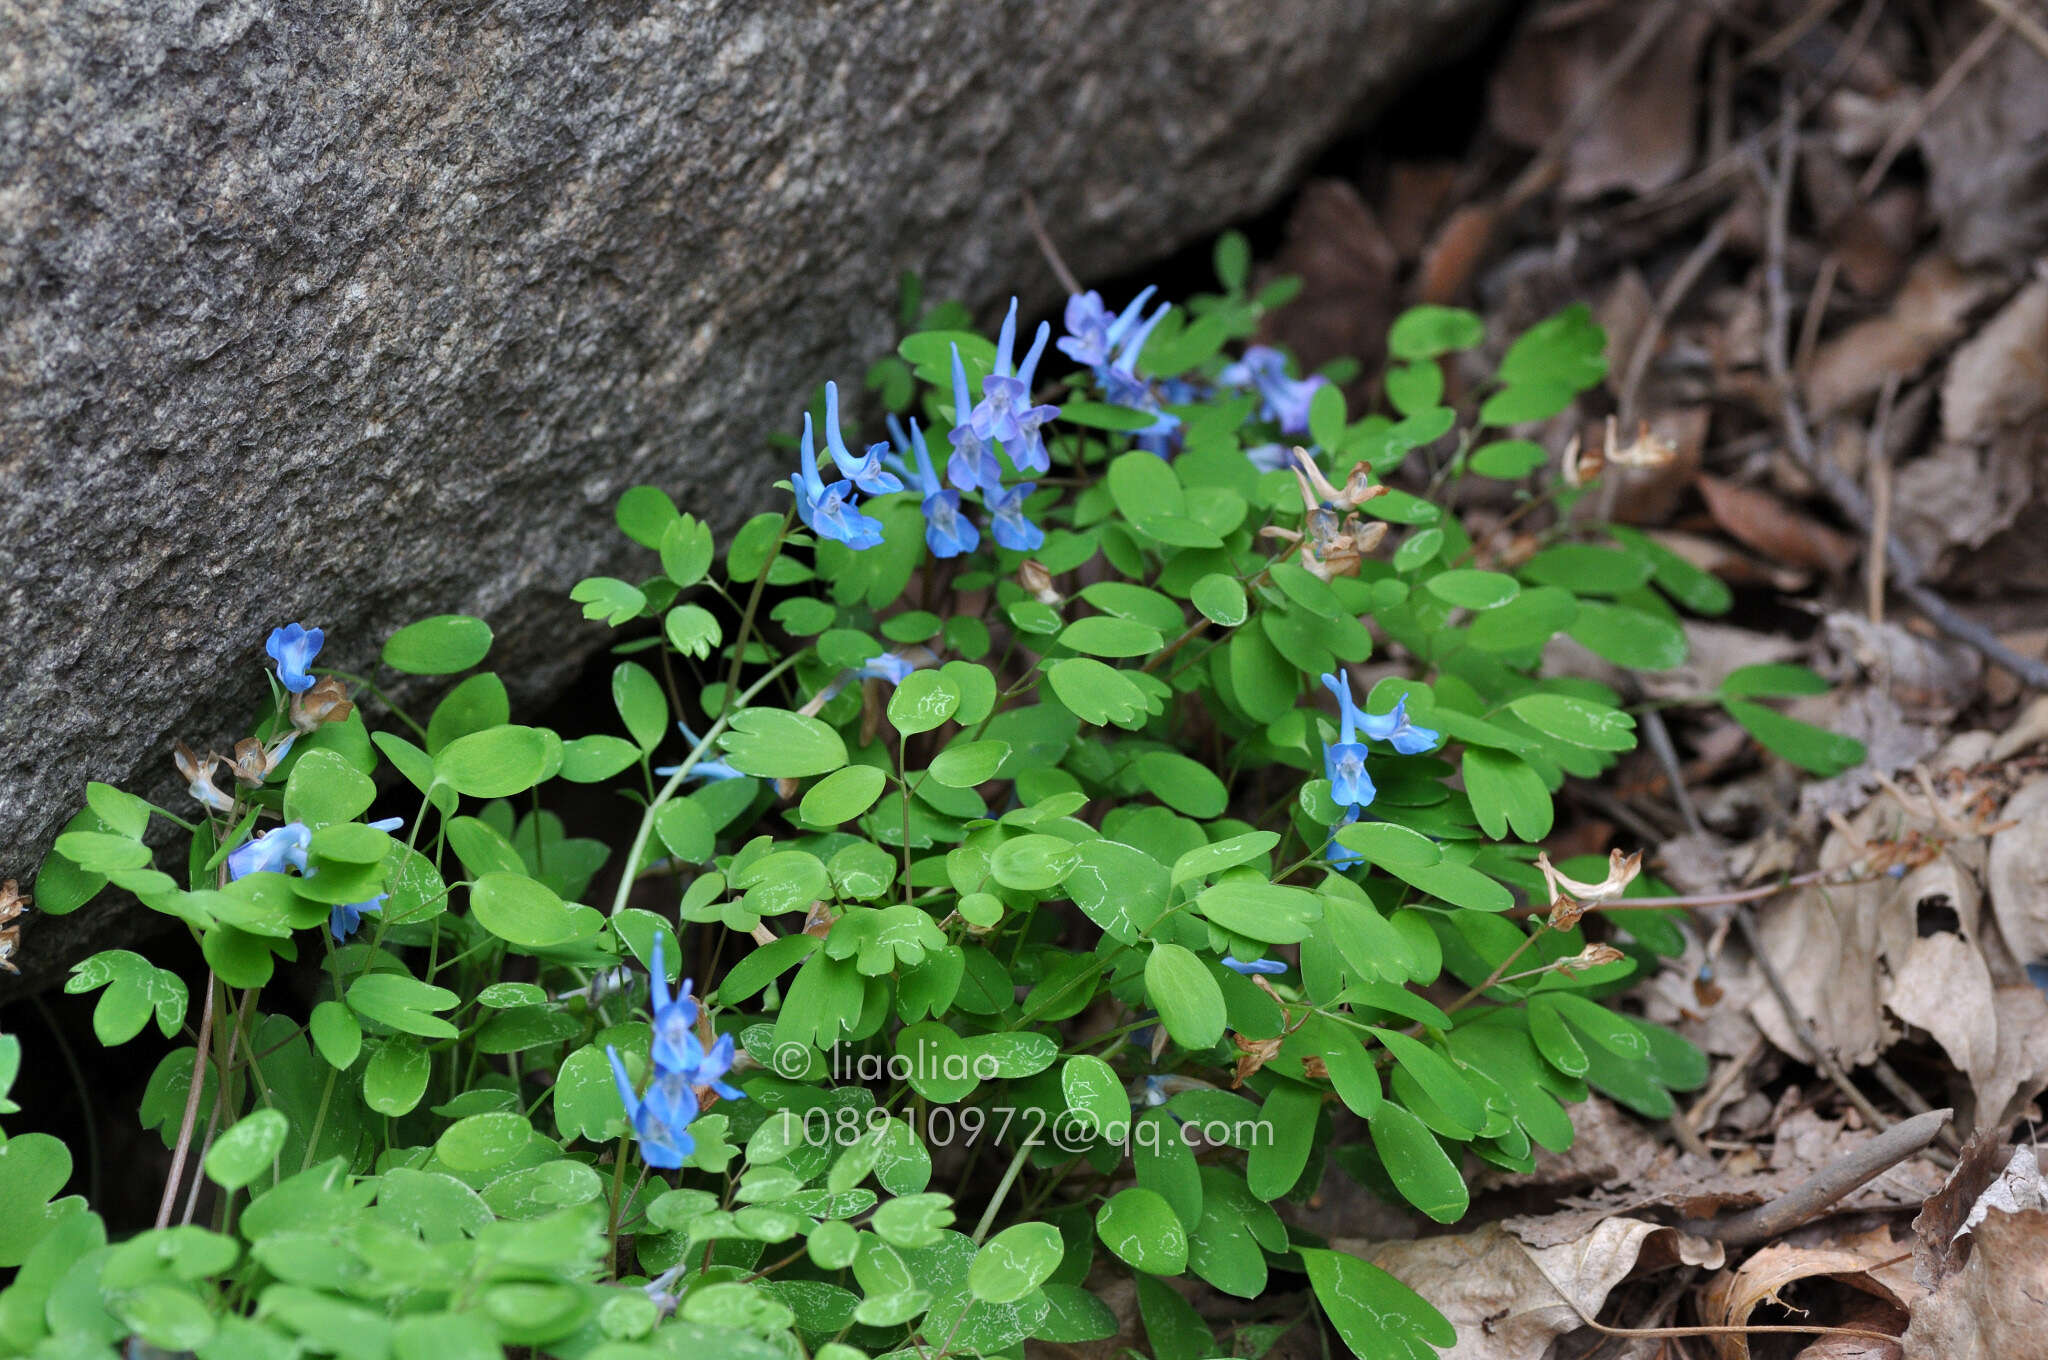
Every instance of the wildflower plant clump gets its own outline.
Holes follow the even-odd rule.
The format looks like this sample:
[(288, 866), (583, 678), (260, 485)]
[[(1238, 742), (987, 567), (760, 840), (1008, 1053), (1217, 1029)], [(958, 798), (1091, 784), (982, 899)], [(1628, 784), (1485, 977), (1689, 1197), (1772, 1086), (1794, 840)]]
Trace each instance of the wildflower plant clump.
[[(581, 581), (571, 599), (620, 631), (604, 730), (573, 736), (514, 722), (481, 620), (432, 617), (386, 640), (378, 678), (325, 669), (321, 629), (286, 622), (266, 644), (274, 699), (230, 754), (175, 754), (190, 797), (171, 810), (95, 783), (33, 885), (33, 912), (64, 914), (136, 899), (194, 936), (208, 970), (198, 987), (131, 950), (78, 963), (69, 990), (99, 992), (94, 1028), (110, 1048), (154, 1025), (171, 1041), (138, 1112), (169, 1154), (155, 1226), (120, 1241), (70, 1187), (75, 1149), (31, 1131), (0, 1144), (8, 1212), (0, 1221), (0, 1351), (39, 1356), (111, 1355), (130, 1342), (200, 1356), (803, 1357), (1020, 1355), (1026, 1342), (1126, 1338), (1165, 1360), (1258, 1350), (1305, 1322), (1361, 1356), (1430, 1356), (1454, 1335), (1420, 1295), (1306, 1228), (1289, 1210), (1338, 1177), (1448, 1224), (1465, 1213), (1472, 1166), (1523, 1170), (1573, 1138), (1567, 1107), (1594, 1089), (1652, 1118), (1706, 1073), (1698, 1051), (1611, 1003), (1683, 941), (1669, 913), (1621, 905), (1653, 889), (1634, 859), (1554, 865), (1538, 852), (1564, 779), (1598, 777), (1635, 738), (1617, 691), (1541, 668), (1560, 634), (1627, 669), (1682, 662), (1681, 612), (1727, 608), (1720, 584), (1643, 536), (1571, 516), (1584, 487), (1508, 428), (1556, 416), (1602, 376), (1602, 336), (1576, 307), (1516, 338), (1477, 384), (1478, 317), (1423, 307), (1393, 325), (1383, 410), (1348, 409), (1349, 367), (1311, 375), (1250, 338), (1289, 285), (1248, 292), (1243, 242), (1225, 238), (1219, 292), (1178, 302), (1079, 295), (1025, 341), (1013, 303), (994, 343), (907, 288), (902, 341), (865, 375), (888, 437), (855, 435), (835, 382), (782, 447), (789, 499), (720, 544), (659, 487), (630, 490), (617, 513), (652, 574)], [(1769, 747), (1816, 769), (1856, 753), (1759, 701), (1819, 685), (1805, 671), (1739, 671), (1713, 696)], [(1443, 506), (1467, 477), (1516, 487), (1528, 528), (1507, 548), (1476, 544)], [(572, 836), (550, 805), (563, 783), (610, 789), (617, 836)], [(1289, 1300), (1220, 1339), (1174, 1277), (1216, 1294)], [(389, 676), (450, 678), (421, 715), (386, 698)], [(1118, 1318), (1096, 1292), (1121, 1274), (1135, 1281), (1136, 1316)], [(0, 1096), (24, 1055), (0, 1037)], [(9, 885), (8, 950), (26, 903)]]

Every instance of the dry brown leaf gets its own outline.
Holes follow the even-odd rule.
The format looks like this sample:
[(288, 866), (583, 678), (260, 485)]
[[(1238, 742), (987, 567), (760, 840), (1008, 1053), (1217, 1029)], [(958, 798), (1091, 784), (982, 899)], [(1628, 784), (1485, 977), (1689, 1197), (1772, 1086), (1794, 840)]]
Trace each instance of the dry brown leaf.
[[(1892, 1240), (1886, 1227), (1873, 1232), (1843, 1240), (1831, 1246), (1809, 1247), (1778, 1243), (1765, 1247), (1732, 1272), (1723, 1272), (1708, 1283), (1704, 1298), (1704, 1314), (1711, 1325), (1747, 1326), (1755, 1309), (1767, 1302), (1790, 1305), (1781, 1293), (1801, 1281), (1821, 1277), (1835, 1278), (1890, 1305), (1898, 1318), (1923, 1293), (1896, 1260), (1906, 1254), (1903, 1245)], [(1750, 1352), (1745, 1334), (1716, 1334), (1712, 1339), (1717, 1354), (1725, 1360), (1748, 1360)], [(1809, 1317), (1808, 1321), (1827, 1326), (1838, 1320)]]
[(1767, 564), (1732, 547), (1723, 538), (1673, 529), (1649, 531), (1651, 537), (1692, 564), (1719, 577), (1733, 586), (1767, 586), (1790, 594), (1802, 591), (1812, 582), (1811, 573), (1777, 564)]
[(2011, 1152), (2001, 1130), (1983, 1129), (1969, 1139), (1941, 1188), (1927, 1199), (1912, 1224), (1914, 1232), (1914, 1278), (1923, 1288), (1932, 1289), (1961, 1266), (1969, 1248), (1962, 1231), (1982, 1194), (2011, 1162)]
[(2037, 279), (2026, 287), (1968, 341), (1958, 348), (1941, 388), (1943, 437), (1950, 442), (1985, 441), (2001, 428), (2021, 424), (2048, 409), (2048, 280)]
[(1866, 615), (1848, 610), (1832, 610), (1825, 616), (1819, 633), (1823, 655), (1854, 666), (1819, 661), (1821, 668), (1846, 681), (1859, 673), (1883, 689), (1908, 718), (1927, 723), (1945, 723), (1979, 697), (1984, 666), (1981, 654), (1961, 644), (1923, 636), (1892, 622), (1872, 622)]
[(1894, 473), (1892, 527), (1899, 538), (1937, 578), (1950, 575), (1958, 550), (1979, 548), (2019, 521), (2029, 505), (2035, 488), (2032, 449), (2024, 440), (1997, 439), (1988, 447), (1947, 443), (1932, 454), (1901, 465)]
[(1957, 1175), (1915, 1223), (1934, 1237), (1954, 1223), (1962, 1189), (1982, 1182), (1984, 1186), (1948, 1242), (1928, 1242), (1919, 1249), (1923, 1267), (1935, 1264), (1933, 1292), (1913, 1305), (1911, 1321), (1902, 1339), (1906, 1360), (2033, 1360), (2048, 1353), (2048, 1207), (2048, 1193), (2032, 1148), (2015, 1148), (2000, 1172), (1986, 1179), (1989, 1151), (1980, 1147), (1958, 1167)]
[(1895, 375), (1902, 380), (1914, 376), (1937, 355), (1963, 336), (1968, 315), (1998, 287), (1995, 278), (1965, 273), (1945, 258), (1930, 254), (1912, 267), (1889, 314), (1859, 323), (1820, 345), (1804, 380), (1808, 400), (1817, 418), (1835, 414), (1875, 395)]
[(1423, 254), (1415, 287), (1418, 302), (1451, 305), (1464, 297), (1491, 241), (1499, 210), (1491, 204), (1470, 204), (1459, 207), (1442, 225)]
[(2022, 963), (2048, 959), (2048, 778), (2035, 778), (2007, 799), (1999, 817), (2013, 824), (1991, 836), (1986, 875), (1992, 911), (2008, 949)]
[(1716, 522), (1733, 537), (1773, 561), (1787, 565), (1835, 573), (1846, 570), (1861, 551), (1856, 539), (1833, 529), (1796, 510), (1768, 492), (1702, 474), (1695, 482)]
[(1530, 1247), (1499, 1224), (1487, 1224), (1473, 1232), (1402, 1242), (1375, 1243), (1334, 1239), (1331, 1246), (1365, 1256), (1430, 1301), (1458, 1329), (1457, 1345), (1443, 1353), (1443, 1360), (1523, 1360), (1544, 1354), (1553, 1339), (1581, 1328), (1584, 1317), (1597, 1317), (1612, 1288), (1639, 1266), (1685, 1263), (1717, 1267), (1722, 1257), (1720, 1246), (1641, 1219), (1609, 1218), (1568, 1241), (1544, 1247)]
[[(2022, 266), (2048, 242), (2048, 90), (2048, 62), (2026, 41), (2009, 31), (2003, 41), (1930, 116), (1917, 137), (1930, 176), (1929, 207), (1941, 226), (1944, 249), (1962, 263)], [(2038, 20), (2039, 6), (2021, 6)]]
[(1387, 236), (1403, 260), (1418, 258), (1428, 242), (1430, 230), (1440, 216), (1459, 177), (1460, 167), (1451, 161), (1402, 161), (1392, 165), (1380, 206)]
[[(1585, 200), (1616, 189), (1643, 195), (1674, 182), (1688, 170), (1694, 156), (1696, 112), (1702, 84), (1696, 77), (1703, 41), (1713, 25), (1710, 14), (1689, 8), (1653, 44), (1608, 98), (1600, 115), (1567, 149), (1560, 192), (1567, 201)], [(1506, 142), (1534, 149), (1557, 132), (1583, 92), (1640, 25), (1643, 16), (1634, 5), (1616, 5), (1568, 27), (1525, 26), (1497, 68), (1489, 88), (1489, 118), (1494, 129)]]
[(1274, 264), (1274, 272), (1299, 276), (1304, 286), (1295, 303), (1270, 314), (1270, 337), (1286, 345), (1308, 370), (1342, 354), (1359, 356), (1367, 372), (1376, 371), (1397, 299), (1394, 283), (1400, 260), (1373, 213), (1350, 183), (1326, 178), (1306, 183), (1288, 221), (1285, 240)]

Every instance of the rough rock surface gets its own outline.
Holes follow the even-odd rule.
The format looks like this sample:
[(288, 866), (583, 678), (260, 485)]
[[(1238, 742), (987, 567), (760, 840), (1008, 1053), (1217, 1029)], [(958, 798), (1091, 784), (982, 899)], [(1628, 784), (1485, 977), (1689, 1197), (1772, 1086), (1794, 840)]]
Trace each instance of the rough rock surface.
[[(499, 630), (493, 662), (529, 701), (560, 682), (601, 637), (564, 599), (581, 575), (642, 569), (609, 517), (623, 487), (650, 480), (724, 527), (765, 504), (781, 465), (761, 441), (826, 376), (851, 385), (886, 344), (899, 270), (985, 308), (1014, 286), (1053, 300), (1019, 205), (1027, 189), (1084, 278), (1136, 265), (1272, 201), (1311, 153), (1414, 70), (1470, 36), (1499, 0), (794, 0), (506, 0), (490, 5), (299, 0), (0, 0), (0, 638), (0, 876), (28, 877), (90, 777), (169, 795), (171, 742), (221, 743), (261, 694), (261, 640), (276, 622), (325, 625), (331, 665), (365, 667), (392, 628), (430, 612), (478, 612)], [(44, 974), (114, 917), (102, 904), (31, 929), (22, 960)]]

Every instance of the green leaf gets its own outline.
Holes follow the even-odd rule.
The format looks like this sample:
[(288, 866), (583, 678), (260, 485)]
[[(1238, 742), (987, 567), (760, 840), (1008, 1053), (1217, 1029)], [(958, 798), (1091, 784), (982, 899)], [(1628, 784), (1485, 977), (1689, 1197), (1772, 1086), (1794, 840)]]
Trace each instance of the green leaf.
[(1520, 758), (1509, 753), (1480, 747), (1468, 747), (1461, 758), (1466, 793), (1482, 829), (1494, 839), (1505, 839), (1511, 825), (1516, 836), (1527, 843), (1539, 842), (1549, 835), (1555, 818), (1551, 795), (1541, 776)]
[(1500, 573), (1470, 569), (1454, 569), (1438, 573), (1422, 582), (1429, 592), (1450, 604), (1477, 611), (1490, 610), (1510, 603), (1520, 592), (1520, 586), (1513, 578)]
[[(21, 1266), (32, 1248), (67, 1214), (63, 1206), (49, 1203), (69, 1181), (74, 1160), (61, 1140), (41, 1132), (18, 1133), (0, 1145), (0, 1267)], [(185, 1061), (189, 1073), (190, 1056)]]
[(1434, 358), (1445, 353), (1473, 349), (1484, 342), (1484, 324), (1476, 314), (1466, 309), (1423, 304), (1409, 309), (1396, 318), (1389, 331), (1388, 348), (1393, 357), (1410, 361)]
[(507, 725), (460, 737), (433, 756), (434, 780), (461, 794), (481, 798), (503, 798), (527, 791), (542, 780), (548, 762), (549, 746), (547, 736), (541, 729), (515, 725)]
[(1066, 839), (1046, 834), (1035, 833), (1014, 837), (997, 846), (989, 862), (989, 872), (1003, 887), (1032, 892), (1047, 892), (1059, 886), (1081, 863), (1081, 851)]
[(1540, 585), (1555, 586), (1578, 594), (1617, 595), (1642, 586), (1649, 578), (1653, 569), (1651, 564), (1632, 554), (1618, 549), (1582, 544), (1563, 544), (1543, 550), (1523, 564), (1520, 571), (1525, 578)]
[(329, 824), (353, 820), (375, 800), (375, 782), (354, 768), (346, 759), (333, 751), (316, 749), (305, 752), (294, 764), (285, 788), (284, 813), (287, 820), (299, 821), (316, 830)]
[(1046, 1222), (1023, 1222), (1006, 1229), (985, 1242), (976, 1253), (967, 1273), (968, 1288), (978, 1300), (999, 1304), (1016, 1302), (1043, 1284), (1059, 1266), (1064, 1254), (1064, 1241), (1058, 1228)]
[(1246, 1167), (1246, 1181), (1252, 1195), (1267, 1202), (1287, 1195), (1299, 1181), (1312, 1153), (1322, 1097), (1316, 1090), (1299, 1083), (1282, 1080), (1274, 1083), (1261, 1107), (1259, 1119), (1263, 1132), (1249, 1150)]
[(1312, 442), (1324, 450), (1334, 450), (1342, 447), (1347, 419), (1346, 405), (1340, 388), (1334, 383), (1324, 383), (1312, 394), (1309, 413), (1309, 432)]
[(361, 1017), (399, 1031), (432, 1039), (455, 1038), (458, 1030), (451, 1023), (431, 1012), (452, 1009), (460, 999), (454, 992), (422, 982), (410, 975), (375, 971), (364, 975), (351, 984), (346, 994), (347, 1005)]
[(763, 778), (799, 778), (827, 774), (847, 763), (846, 748), (838, 733), (826, 723), (807, 715), (771, 708), (747, 708), (733, 715), (729, 729), (720, 739), (728, 763), (743, 773)]
[(1862, 764), (1868, 758), (1865, 746), (1855, 739), (1796, 720), (1767, 707), (1744, 700), (1728, 699), (1723, 702), (1724, 709), (1764, 747), (1800, 768), (1822, 777), (1832, 777)]
[(1500, 607), (1480, 614), (1472, 622), (1468, 635), (1473, 647), (1490, 652), (1512, 652), (1539, 648), (1556, 634), (1570, 627), (1579, 614), (1579, 602), (1569, 591), (1558, 587), (1543, 586), (1525, 590), (1515, 599)]
[(1427, 1127), (1412, 1112), (1389, 1101), (1368, 1121), (1372, 1144), (1395, 1187), (1407, 1201), (1437, 1222), (1452, 1223), (1462, 1217), (1470, 1201), (1462, 1174)]
[(1208, 819), (1222, 816), (1228, 805), (1228, 792), (1222, 780), (1206, 766), (1174, 751), (1153, 750), (1142, 753), (1134, 763), (1135, 772), (1145, 788), (1162, 802), (1189, 817)]
[(1159, 631), (1134, 620), (1103, 615), (1097, 615), (1078, 620), (1066, 626), (1058, 637), (1059, 643), (1077, 652), (1100, 657), (1123, 658), (1147, 656), (1160, 650), (1165, 642)]
[(799, 816), (807, 825), (820, 827), (837, 825), (858, 817), (874, 805), (887, 783), (887, 775), (880, 768), (864, 765), (849, 765), (823, 778), (805, 793), (799, 807)]
[(569, 907), (543, 884), (521, 873), (493, 872), (481, 875), (472, 886), (470, 894), (471, 913), (474, 919), (493, 935), (523, 949), (543, 949), (563, 944), (584, 933)]
[(973, 788), (994, 778), (1011, 751), (1009, 743), (997, 740), (957, 741), (933, 758), (928, 769), (929, 776), (940, 784), (957, 789)]
[(1559, 694), (1538, 693), (1521, 696), (1508, 704), (1510, 710), (1539, 731), (1573, 745), (1604, 751), (1624, 751), (1634, 748), (1635, 721), (1631, 715), (1603, 704)]
[(166, 1039), (175, 1036), (186, 1012), (188, 999), (186, 984), (177, 975), (150, 964), (143, 956), (124, 950), (106, 950), (75, 963), (63, 990), (73, 995), (101, 987), (107, 988), (94, 1008), (93, 1029), (102, 1046), (113, 1047), (133, 1039), (141, 1031), (153, 1012), (159, 1029)]
[(1103, 1244), (1133, 1268), (1151, 1275), (1178, 1275), (1187, 1268), (1189, 1246), (1188, 1233), (1164, 1197), (1152, 1190), (1133, 1186), (1118, 1192), (1103, 1205), (1096, 1217), (1097, 1234)]
[(1666, 670), (1683, 664), (1688, 650), (1683, 630), (1671, 621), (1638, 610), (1597, 601), (1581, 600), (1577, 617), (1569, 631), (1570, 637), (1616, 665), (1645, 670)]
[(323, 1059), (336, 1069), (346, 1069), (353, 1064), (362, 1046), (362, 1032), (354, 1014), (339, 1001), (327, 1000), (319, 1003), (313, 1008), (309, 1021), (309, 1028), (315, 1048)]
[(622, 532), (644, 548), (659, 548), (668, 529), (681, 516), (672, 498), (660, 488), (648, 485), (636, 485), (623, 492), (615, 508), (615, 520)]
[(1518, 480), (1544, 466), (1549, 457), (1542, 446), (1530, 440), (1492, 440), (1476, 449), (1469, 456), (1468, 465), (1472, 471), (1480, 475), (1501, 480)]
[(441, 615), (418, 621), (399, 630), (385, 644), (382, 654), (384, 664), (398, 671), (419, 675), (446, 675), (467, 669), (483, 661), (493, 640), (492, 630), (483, 620), (464, 615)]
[(1068, 1109), (1081, 1121), (1083, 1128), (1095, 1132), (1120, 1130), (1131, 1121), (1131, 1102), (1114, 1070), (1102, 1059), (1088, 1055), (1077, 1055), (1068, 1059), (1061, 1071), (1061, 1089)]
[(1171, 1038), (1185, 1048), (1199, 1051), (1212, 1047), (1222, 1039), (1228, 1015), (1219, 983), (1195, 954), (1178, 944), (1154, 943), (1144, 971), (1146, 993)]
[(1063, 422), (1087, 428), (1119, 432), (1132, 432), (1146, 429), (1158, 423), (1160, 417), (1155, 413), (1120, 406), (1089, 401), (1074, 401), (1063, 404), (1060, 410), (1060, 418)]
[(1244, 290), (1248, 279), (1251, 253), (1248, 240), (1241, 232), (1230, 230), (1219, 235), (1212, 249), (1212, 262), (1219, 281), (1226, 293), (1236, 295)]
[(1304, 1247), (1297, 1249), (1306, 1267), (1317, 1301), (1351, 1354), (1381, 1360), (1438, 1360), (1435, 1348), (1456, 1346), (1458, 1339), (1455, 1328), (1426, 1300), (1386, 1272), (1357, 1257), (1339, 1251)]
[(1675, 600), (1700, 614), (1717, 615), (1726, 613), (1733, 606), (1733, 596), (1729, 587), (1717, 577), (1699, 567), (1662, 543), (1636, 530), (1623, 526), (1610, 525), (1607, 530), (1616, 540), (1628, 546), (1632, 552), (1653, 564), (1652, 581)]
[(564, 743), (561, 776), (566, 781), (577, 783), (600, 783), (615, 776), (631, 766), (643, 754), (635, 744), (624, 739), (606, 734), (591, 734)]
[(1427, 837), (1404, 826), (1388, 822), (1359, 822), (1339, 827), (1335, 835), (1339, 844), (1364, 858), (1367, 862), (1387, 868), (1421, 869), (1438, 863), (1442, 857), (1441, 848)]
[(225, 1190), (234, 1191), (247, 1186), (271, 1167), (282, 1147), (289, 1129), (289, 1122), (283, 1113), (273, 1108), (259, 1108), (220, 1133), (204, 1161), (204, 1171), (208, 1178)]
[(1205, 917), (1235, 934), (1270, 944), (1296, 943), (1308, 937), (1312, 922), (1321, 917), (1320, 903), (1316, 895), (1303, 889), (1266, 882), (1261, 876), (1246, 878), (1227, 878), (1202, 891), (1195, 899), (1195, 906)]
[(722, 640), (722, 630), (717, 618), (702, 606), (687, 603), (674, 606), (664, 619), (664, 634), (670, 644), (679, 654), (707, 660)]
[(1768, 663), (1739, 667), (1729, 672), (1720, 683), (1719, 692), (1729, 698), (1772, 697), (1794, 697), (1823, 694), (1831, 687), (1826, 679), (1806, 667), (1788, 664)]
[(614, 669), (612, 677), (612, 697), (628, 734), (643, 752), (650, 752), (668, 735), (670, 714), (667, 699), (658, 680), (644, 667), (632, 662), (622, 662)]
[(1211, 573), (1198, 579), (1191, 589), (1190, 599), (1198, 611), (1212, 623), (1227, 627), (1234, 627), (1243, 623), (1248, 614), (1246, 593), (1241, 583), (1234, 577), (1220, 573)]
[[(1092, 658), (1076, 657), (1056, 661), (1046, 670), (1047, 679), (1061, 704), (1085, 722), (1097, 725), (1108, 723), (1130, 725), (1149, 711), (1143, 691), (1122, 672)], [(1157, 459), (1147, 454), (1143, 456), (1156, 463)]]
[(570, 599), (583, 606), (583, 617), (616, 627), (639, 616), (647, 604), (647, 597), (639, 588), (625, 581), (608, 577), (590, 577), (580, 581), (570, 590)]
[(898, 684), (887, 705), (887, 715), (892, 726), (904, 736), (915, 735), (938, 727), (953, 717), (960, 705), (960, 691), (951, 678), (937, 670), (914, 670)]
[(1402, 416), (1413, 416), (1436, 407), (1441, 400), (1444, 389), (1442, 369), (1434, 361), (1422, 360), (1403, 365), (1390, 366), (1385, 375), (1385, 387), (1389, 401)]
[(680, 515), (664, 527), (658, 546), (664, 573), (678, 588), (687, 588), (702, 580), (708, 572), (714, 557), (714, 543), (709, 527), (691, 515)]

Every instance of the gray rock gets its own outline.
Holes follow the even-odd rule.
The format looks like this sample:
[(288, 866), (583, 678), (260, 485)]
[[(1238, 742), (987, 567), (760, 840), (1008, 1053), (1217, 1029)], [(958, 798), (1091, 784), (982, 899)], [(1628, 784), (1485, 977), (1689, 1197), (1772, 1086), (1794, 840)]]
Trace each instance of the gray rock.
[[(0, 0), (0, 580), (0, 875), (26, 879), (93, 777), (171, 798), (170, 744), (229, 741), (262, 695), (261, 643), (272, 625), (297, 618), (329, 630), (328, 664), (364, 669), (393, 628), (431, 612), (477, 612), (499, 631), (493, 661), (529, 704), (558, 686), (604, 637), (564, 597), (582, 575), (648, 569), (610, 520), (620, 490), (653, 481), (723, 528), (767, 504), (783, 463), (762, 442), (824, 377), (852, 385), (887, 344), (899, 271), (985, 308), (1015, 288), (1041, 306), (1056, 296), (1019, 208), (1030, 190), (1075, 269), (1092, 278), (1156, 257), (1273, 201), (1311, 154), (1427, 59), (1462, 43), (1499, 0), (841, 0), (507, 0), (492, 4), (262, 0)], [(107, 902), (30, 928), (22, 962), (47, 975), (121, 918)]]

